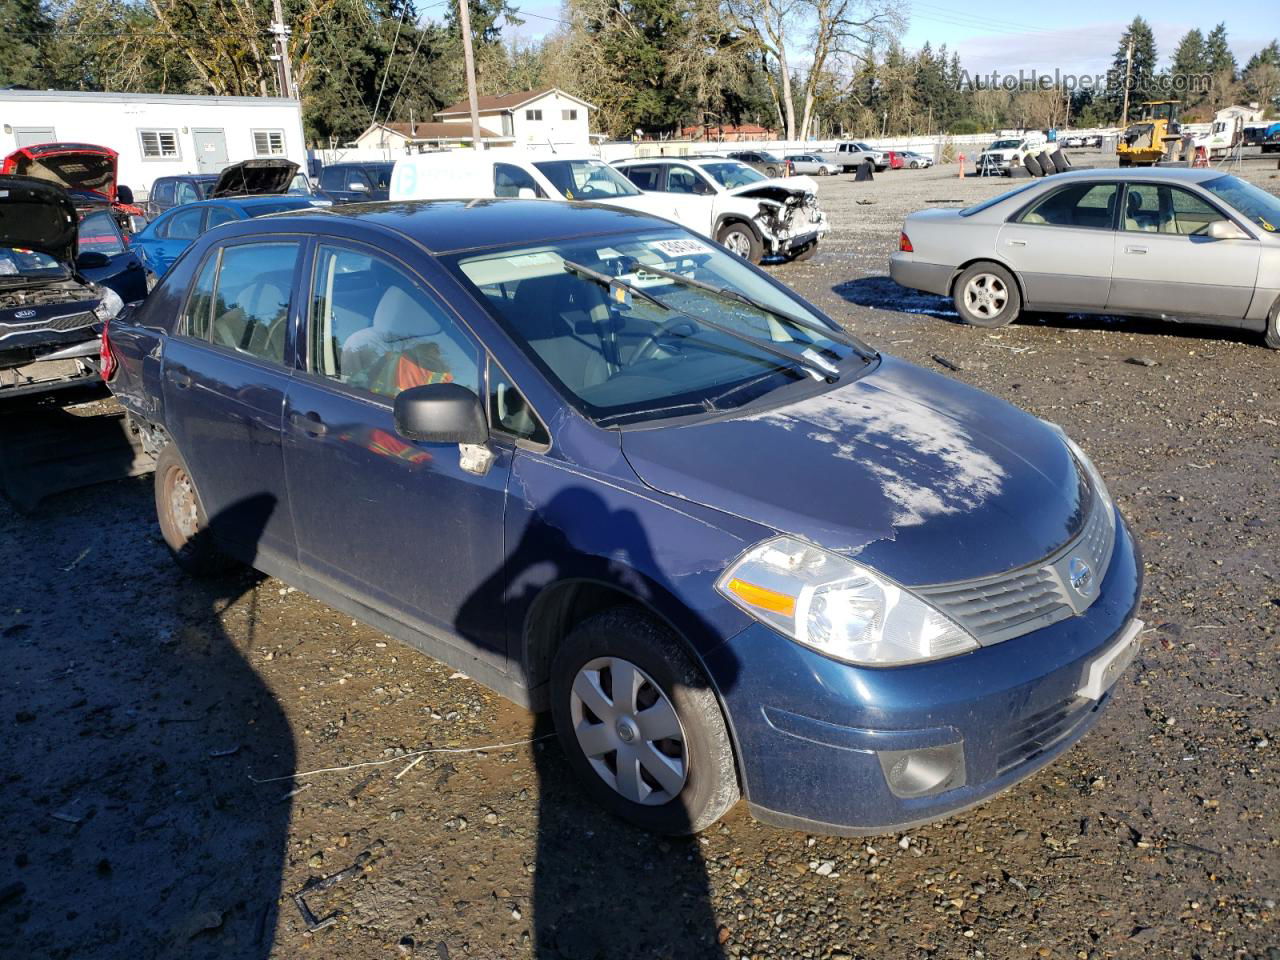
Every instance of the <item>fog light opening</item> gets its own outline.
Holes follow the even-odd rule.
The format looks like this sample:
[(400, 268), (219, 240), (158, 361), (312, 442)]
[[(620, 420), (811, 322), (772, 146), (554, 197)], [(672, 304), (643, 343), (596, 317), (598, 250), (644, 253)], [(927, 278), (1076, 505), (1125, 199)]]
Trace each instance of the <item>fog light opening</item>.
[(901, 798), (911, 798), (929, 796), (962, 786), (965, 781), (963, 742), (959, 742), (942, 746), (898, 751), (879, 751), (878, 756), (887, 784), (894, 795)]

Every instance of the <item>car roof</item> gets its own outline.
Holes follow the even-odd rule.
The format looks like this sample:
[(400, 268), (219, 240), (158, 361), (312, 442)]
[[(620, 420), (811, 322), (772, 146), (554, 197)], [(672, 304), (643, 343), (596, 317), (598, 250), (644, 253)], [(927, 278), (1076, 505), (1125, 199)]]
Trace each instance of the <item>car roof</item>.
[(1223, 171), (1211, 168), (1167, 167), (1148, 167), (1144, 168), (1102, 168), (1070, 170), (1045, 179), (1046, 184), (1061, 182), (1066, 179), (1091, 179), (1113, 181), (1134, 181), (1167, 180), (1172, 182), (1197, 183), (1216, 179), (1224, 175)]
[(669, 221), (628, 209), (597, 204), (534, 199), (475, 199), (471, 200), (427, 200), (360, 203), (302, 210), (270, 218), (274, 222), (285, 220), (304, 222), (321, 234), (327, 231), (337, 218), (371, 225), (404, 235), (435, 255), (494, 246), (530, 245), (585, 236), (614, 234), (641, 229), (679, 229)]
[(192, 208), (199, 208), (217, 206), (230, 206), (247, 209), (265, 205), (278, 206), (282, 201), (296, 202), (298, 210), (313, 207), (312, 198), (283, 194), (273, 194), (271, 195), (257, 195), (231, 196), (190, 202), (173, 207), (163, 213), (167, 216), (176, 211)]

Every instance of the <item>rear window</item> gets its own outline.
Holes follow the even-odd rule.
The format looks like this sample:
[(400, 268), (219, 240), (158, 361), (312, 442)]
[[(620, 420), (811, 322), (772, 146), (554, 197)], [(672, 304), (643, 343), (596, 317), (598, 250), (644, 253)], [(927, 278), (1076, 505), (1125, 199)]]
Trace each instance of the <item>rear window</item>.
[(960, 210), (960, 215), (966, 217), (980, 212), (1028, 190), (1037, 185), (1033, 182), (1015, 188), (995, 196), (978, 204)]
[(80, 252), (96, 252), (111, 256), (125, 252), (125, 242), (110, 212), (104, 210), (90, 213), (81, 221), (78, 233), (78, 247)]

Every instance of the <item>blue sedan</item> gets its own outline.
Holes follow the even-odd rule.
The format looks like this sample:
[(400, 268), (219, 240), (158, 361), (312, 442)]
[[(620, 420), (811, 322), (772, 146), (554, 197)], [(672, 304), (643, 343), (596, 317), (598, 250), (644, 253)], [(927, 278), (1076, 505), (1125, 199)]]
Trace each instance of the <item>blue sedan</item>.
[(755, 817), (792, 828), (835, 833), (884, 832), (950, 815), (1023, 779), (1074, 744), (1097, 722), (1139, 646), (1142, 568), (1136, 544), (1091, 460), (1062, 430), (978, 390), (871, 349), (780, 283), (721, 247), (664, 220), (616, 208), (519, 200), (352, 205), (230, 224), (200, 239), (139, 310), (111, 321), (103, 334), (106, 378), (154, 454), (159, 527), (178, 565), (198, 576), (247, 562), (436, 657), (530, 709), (550, 711), (570, 765), (588, 792), (616, 814), (657, 833), (703, 830), (745, 795)]
[(187, 248), (206, 231), (222, 224), (289, 211), (312, 208), (317, 205), (311, 198), (273, 195), (269, 196), (247, 196), (195, 202), (171, 208), (131, 237), (131, 244), (137, 251), (146, 269), (156, 278), (162, 277)]

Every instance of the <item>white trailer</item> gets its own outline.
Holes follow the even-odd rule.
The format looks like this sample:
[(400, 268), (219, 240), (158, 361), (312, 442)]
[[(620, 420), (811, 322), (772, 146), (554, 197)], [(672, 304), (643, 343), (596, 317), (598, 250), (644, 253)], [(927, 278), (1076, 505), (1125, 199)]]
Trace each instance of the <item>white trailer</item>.
[(156, 178), (191, 173), (216, 173), (229, 164), (256, 157), (285, 156), (306, 170), (307, 155), (298, 100), (273, 97), (231, 97), (62, 91), (0, 90), (0, 158), (19, 147), (48, 142), (81, 142), (109, 147), (119, 153), (118, 183), (131, 187), (137, 200), (145, 200)]

